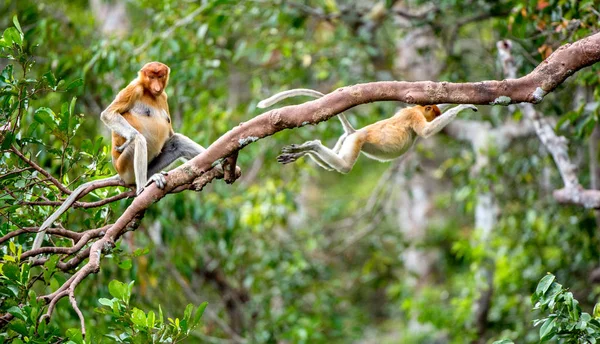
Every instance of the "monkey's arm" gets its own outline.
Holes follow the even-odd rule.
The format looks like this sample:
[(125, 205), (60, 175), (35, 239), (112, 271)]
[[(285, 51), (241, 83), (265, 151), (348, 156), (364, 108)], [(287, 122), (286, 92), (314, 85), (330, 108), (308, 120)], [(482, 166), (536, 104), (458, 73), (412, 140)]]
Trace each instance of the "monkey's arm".
[(469, 104), (464, 104), (455, 107), (447, 111), (440, 116), (436, 118), (431, 122), (427, 122), (424, 117), (420, 116), (413, 116), (412, 119), (413, 122), (412, 127), (415, 132), (420, 136), (424, 138), (427, 138), (439, 132), (456, 117), (459, 112), (466, 109), (470, 109), (474, 111), (478, 111), (477, 107), (473, 105)]
[(111, 104), (101, 113), (101, 119), (108, 128), (127, 140), (120, 146), (114, 148), (120, 153), (138, 136), (142, 136), (131, 124), (126, 121), (122, 114), (130, 110), (138, 99), (143, 95), (143, 88), (138, 82), (134, 81), (121, 91), (118, 94)]

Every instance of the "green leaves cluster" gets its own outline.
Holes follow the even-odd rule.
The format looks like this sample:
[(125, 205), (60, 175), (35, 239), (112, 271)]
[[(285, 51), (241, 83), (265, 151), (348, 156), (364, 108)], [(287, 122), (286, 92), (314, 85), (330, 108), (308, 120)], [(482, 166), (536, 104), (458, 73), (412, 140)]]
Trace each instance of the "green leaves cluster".
[(196, 307), (189, 303), (185, 308), (182, 319), (168, 317), (166, 322), (161, 306), (158, 310), (158, 315), (153, 310), (146, 312), (138, 308), (129, 306), (134, 281), (127, 284), (114, 280), (109, 283), (108, 289), (113, 299), (101, 298), (97, 301), (103, 306), (96, 308), (97, 313), (109, 316), (111, 320), (113, 333), (104, 336), (111, 339), (116, 343), (175, 343), (184, 339), (199, 325), (202, 316), (209, 303), (205, 302)]
[(572, 293), (555, 281), (555, 275), (549, 274), (541, 279), (532, 298), (535, 305), (534, 309), (544, 313), (550, 313), (545, 317), (534, 321), (534, 326), (540, 326), (540, 343), (550, 342), (556, 338), (560, 339), (561, 343), (570, 344), (597, 343), (600, 338), (600, 303), (594, 307), (593, 315), (582, 311), (578, 301), (574, 298)]

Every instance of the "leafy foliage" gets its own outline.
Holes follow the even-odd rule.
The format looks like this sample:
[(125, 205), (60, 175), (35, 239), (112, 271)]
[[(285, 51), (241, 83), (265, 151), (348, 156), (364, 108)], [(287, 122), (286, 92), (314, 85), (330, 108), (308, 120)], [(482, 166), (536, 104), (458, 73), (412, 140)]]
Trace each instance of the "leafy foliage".
[(550, 313), (546, 318), (538, 319), (533, 323), (536, 326), (540, 325), (540, 343), (549, 342), (554, 338), (561, 338), (563, 343), (596, 343), (600, 336), (600, 318), (596, 311), (598, 304), (594, 307), (594, 316), (582, 311), (577, 300), (574, 299), (573, 294), (566, 289), (560, 284), (555, 281), (555, 275), (549, 274), (541, 279), (531, 300), (535, 303), (535, 308), (541, 311)]
[[(359, 161), (352, 173), (343, 177), (319, 170), (306, 161), (283, 167), (273, 163), (281, 145), (317, 138), (332, 144), (342, 128), (334, 121), (283, 133), (245, 148), (238, 160), (246, 178), (231, 187), (216, 183), (199, 195), (189, 192), (168, 196), (147, 212), (139, 229), (116, 244), (98, 275), (85, 281), (75, 293), (87, 323), (86, 342), (244, 341), (252, 343), (320, 343), (360, 341), (399, 343), (494, 341), (524, 343), (540, 342), (540, 330), (532, 325), (537, 316), (549, 341), (590, 340), (595, 334), (595, 314), (590, 319), (578, 308), (591, 309), (600, 294), (587, 278), (600, 260), (596, 220), (593, 211), (556, 205), (550, 190), (560, 185), (560, 176), (535, 137), (517, 141), (508, 150), (488, 149), (489, 165), (473, 177), (476, 154), (464, 144), (443, 136), (418, 144), (404, 167), (386, 181), (388, 192), (377, 187), (390, 165)], [(111, 175), (107, 134), (97, 115), (145, 62), (158, 59), (173, 68), (168, 90), (174, 128), (206, 146), (235, 125), (256, 115), (255, 102), (281, 90), (304, 86), (327, 92), (345, 85), (374, 80), (406, 80), (417, 62), (425, 61), (427, 69), (440, 69), (436, 79), (460, 82), (502, 78), (494, 49), (497, 39), (512, 39), (519, 72), (525, 74), (561, 45), (599, 30), (595, 1), (443, 1), (371, 2), (322, 0), (269, 2), (212, 0), (196, 2), (142, 0), (99, 2), (124, 7), (121, 30), (111, 30), (91, 1), (42, 2), (1, 1), (0, 124), (0, 237), (36, 227), (56, 208), (49, 204), (65, 197), (44, 171), (71, 190), (82, 182)], [(36, 297), (57, 289), (73, 272), (60, 269), (73, 255), (52, 255), (40, 266), (20, 257), (30, 246), (34, 234), (21, 233), (1, 243), (0, 318), (13, 317), (0, 336), (6, 342), (83, 342), (78, 315), (62, 300), (48, 323), (38, 321), (48, 308)], [(598, 66), (580, 72), (537, 107), (546, 114), (558, 117), (557, 129), (570, 140), (583, 185), (588, 185), (592, 175), (586, 169), (589, 135), (597, 124), (600, 94)], [(59, 220), (71, 231), (109, 225), (131, 200), (122, 200), (101, 207), (72, 209)], [(480, 193), (491, 192), (498, 202), (497, 223), (486, 242), (474, 222)], [(349, 111), (350, 120), (359, 127), (391, 115), (398, 104), (380, 103)], [(556, 282), (529, 298), (539, 279), (548, 271), (569, 283), (580, 305), (563, 288), (551, 298)], [(517, 111), (511, 115), (502, 107), (490, 107), (474, 118), (495, 126), (523, 116)], [(486, 290), (493, 290), (484, 334), (476, 332), (474, 311)], [(412, 34), (423, 31), (434, 44), (419, 48), (405, 70), (397, 62), (424, 38)], [(118, 187), (96, 190), (81, 201), (94, 202), (120, 193)], [(573, 96), (576, 85), (590, 89), (587, 102), (576, 102)], [(72, 247), (72, 239), (52, 236), (55, 246)], [(402, 17), (392, 3), (400, 3), (413, 17)], [(205, 306), (215, 317), (197, 321)], [(13, 149), (43, 168), (33, 169)], [(434, 257), (432, 266), (419, 270), (428, 257)], [(543, 315), (530, 311), (537, 302)], [(421, 219), (412, 209), (420, 209), (427, 215)], [(489, 284), (483, 271), (493, 271)], [(420, 177), (429, 188), (418, 188)], [(422, 207), (420, 196), (431, 201)]]

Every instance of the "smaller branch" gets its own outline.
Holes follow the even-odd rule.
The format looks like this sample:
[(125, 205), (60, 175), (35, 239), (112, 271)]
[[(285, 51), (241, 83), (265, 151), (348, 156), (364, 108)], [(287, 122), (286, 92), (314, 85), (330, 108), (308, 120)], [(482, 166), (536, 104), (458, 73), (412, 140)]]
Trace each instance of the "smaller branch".
[[(119, 239), (123, 234), (129, 230), (134, 230), (138, 228), (145, 213), (144, 211), (141, 211), (126, 225), (124, 229), (115, 233), (110, 230), (114, 229), (114, 225), (103, 227), (108, 229), (101, 239), (92, 244), (92, 246), (83, 251), (79, 252), (78, 255), (65, 264), (69, 265), (76, 261), (75, 267), (86, 258), (90, 260), (79, 270), (70, 277), (62, 286), (52, 293), (37, 298), (49, 302), (48, 311), (41, 317), (40, 321), (47, 319), (52, 315), (56, 304), (59, 300), (68, 295), (73, 295), (75, 289), (84, 278), (93, 273), (97, 273), (100, 267), (99, 263), (103, 252), (109, 252), (114, 246), (115, 241)], [(76, 303), (70, 302), (79, 316), (81, 313)], [(82, 324), (82, 331), (85, 331), (83, 316), (80, 316)], [(83, 236), (81, 242), (86, 242)]]
[(53, 254), (66, 254), (70, 255), (75, 253), (82, 249), (90, 240), (104, 235), (111, 226), (112, 225), (108, 225), (103, 227), (92, 230), (85, 231), (75, 245), (71, 247), (41, 247), (37, 249), (24, 252), (21, 256), (21, 260), (42, 254), (50, 253)]
[(74, 290), (70, 290), (69, 293), (69, 297), (70, 303), (72, 307), (78, 316), (80, 320), (80, 323), (81, 331), (84, 338), (86, 334), (85, 321), (84, 317), (81, 311), (78, 306), (76, 299), (74, 295)]
[[(61, 227), (57, 228), (48, 228), (46, 231), (47, 234), (50, 234), (69, 238), (75, 240), (79, 240), (84, 233), (79, 233), (67, 230)], [(39, 227), (25, 227), (18, 230), (13, 231), (0, 238), (0, 244), (1, 244), (14, 237), (22, 234), (29, 233), (37, 233)]]
[(53, 312), (57, 302), (65, 296), (68, 295), (68, 291), (64, 290), (56, 294), (55, 295), (50, 301), (47, 312), (40, 318), (40, 322), (45, 320), (49, 322), (50, 317)]
[(60, 182), (36, 163), (29, 159), (24, 155), (15, 147), (12, 145), (10, 150), (22, 160), (29, 165), (34, 169), (46, 177), (50, 181), (59, 189), (64, 193), (71, 194), (71, 191), (67, 188)]
[(7, 177), (15, 174), (19, 174), (25, 171), (31, 170), (35, 168), (31, 167), (28, 167), (26, 168), (18, 169), (7, 173), (2, 175), (0, 175), (0, 180), (3, 179), (7, 178)]
[(241, 171), (238, 173), (236, 173), (236, 166), (238, 155), (238, 151), (237, 151), (225, 159), (224, 170), (224, 181), (228, 184), (233, 184), (237, 178), (241, 175)]
[[(67, 272), (75, 268), (84, 260), (89, 256), (90, 252), (90, 248), (89, 247), (84, 250), (77, 253), (73, 258), (66, 262), (59, 261), (56, 266), (62, 271)], [(38, 258), (33, 261), (32, 266), (37, 266), (42, 265), (49, 259), (45, 257), (43, 258)]]
[[(107, 198), (105, 199), (93, 202), (77, 202), (73, 203), (72, 208), (78, 208), (87, 209), (99, 207), (122, 199), (134, 197), (136, 195), (135, 191), (131, 190), (131, 191), (124, 192)], [(30, 202), (23, 201), (19, 203), (21, 204), (31, 206), (59, 206), (63, 204), (64, 200), (58, 201), (28, 201)], [(86, 191), (83, 191), (87, 194), (93, 190)], [(101, 188), (98, 187), (94, 189)]]

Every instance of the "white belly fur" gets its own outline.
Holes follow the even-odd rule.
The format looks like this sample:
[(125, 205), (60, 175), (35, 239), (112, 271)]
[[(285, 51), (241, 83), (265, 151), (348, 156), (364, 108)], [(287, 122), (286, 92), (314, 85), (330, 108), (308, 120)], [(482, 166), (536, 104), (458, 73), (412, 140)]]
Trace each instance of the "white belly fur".
[(164, 144), (171, 134), (171, 127), (169, 117), (165, 110), (155, 108), (144, 103), (138, 102), (134, 106), (130, 111), (131, 114), (136, 117), (137, 121), (140, 125), (139, 131), (146, 139), (148, 154), (148, 160), (151, 160), (157, 156), (161, 151)]

